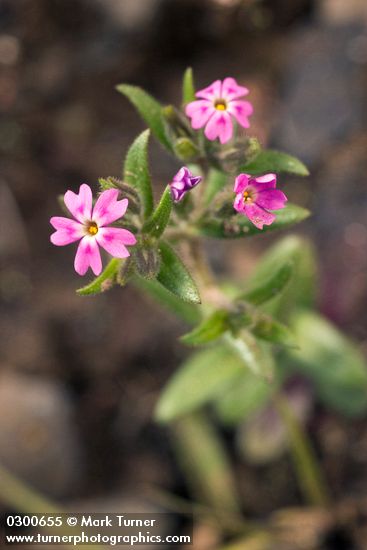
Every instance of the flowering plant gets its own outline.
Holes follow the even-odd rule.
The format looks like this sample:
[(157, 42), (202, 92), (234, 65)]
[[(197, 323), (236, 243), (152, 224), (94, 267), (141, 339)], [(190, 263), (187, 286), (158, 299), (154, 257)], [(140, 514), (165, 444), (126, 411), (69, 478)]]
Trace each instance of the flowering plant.
[[(195, 91), (192, 72), (189, 68), (184, 74), (182, 108), (164, 106), (139, 87), (123, 84), (116, 87), (135, 107), (149, 128), (136, 138), (127, 153), (122, 178), (108, 177), (99, 179), (100, 194), (93, 208), (91, 188), (84, 183), (77, 195), (68, 190), (64, 197), (65, 205), (75, 220), (55, 216), (50, 222), (56, 230), (51, 239), (55, 245), (65, 245), (80, 240), (75, 260), (75, 270), (83, 276), (90, 267), (97, 277), (76, 292), (81, 295), (97, 294), (117, 285), (134, 284), (192, 327), (180, 339), (186, 346), (199, 347), (180, 367), (168, 383), (157, 403), (155, 417), (158, 422), (174, 425), (174, 437), (183, 454), (188, 454), (197, 466), (202, 500), (214, 507), (238, 512), (238, 500), (225, 453), (211, 422), (203, 411), (210, 406), (217, 420), (227, 426), (240, 427), (252, 415), (274, 404), (288, 429), (288, 442), (292, 448), (302, 490), (311, 504), (324, 505), (328, 499), (325, 485), (310, 447), (285, 398), (286, 383), (297, 375), (311, 383), (317, 399), (325, 405), (349, 416), (364, 414), (367, 409), (367, 370), (362, 356), (332, 324), (314, 311), (316, 280), (314, 251), (309, 241), (298, 236), (285, 236), (267, 252), (247, 282), (239, 284), (233, 281), (218, 280), (208, 261), (204, 244), (206, 239), (244, 239), (289, 228), (307, 218), (310, 211), (290, 202), (281, 189), (285, 174), (301, 177), (309, 175), (307, 169), (301, 161), (285, 153), (262, 148), (257, 139), (240, 132), (249, 127), (253, 106), (242, 97), (250, 92), (231, 78), (216, 81), (202, 90)], [(158, 202), (154, 201), (148, 162), (148, 144), (151, 133), (178, 162), (178, 171), (167, 184)], [(211, 471), (199, 467), (203, 455), (218, 457)], [(113, 256), (102, 272), (99, 246)], [(217, 491), (210, 488), (212, 481)]]

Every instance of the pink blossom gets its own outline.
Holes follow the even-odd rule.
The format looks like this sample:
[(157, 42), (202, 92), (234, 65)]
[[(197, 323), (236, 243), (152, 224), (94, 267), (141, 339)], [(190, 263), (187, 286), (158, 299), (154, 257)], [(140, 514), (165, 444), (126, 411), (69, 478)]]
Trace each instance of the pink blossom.
[(182, 167), (179, 171), (173, 178), (172, 182), (170, 184), (171, 195), (174, 202), (179, 202), (183, 198), (187, 191), (199, 184), (202, 178), (199, 176), (194, 176), (187, 167)]
[(199, 99), (189, 103), (186, 107), (185, 111), (187, 116), (191, 119), (191, 124), (194, 129), (198, 129), (205, 126), (205, 136), (210, 140), (214, 140), (218, 137), (222, 144), (230, 140), (233, 134), (233, 129), (232, 116), (243, 128), (249, 128), (250, 124), (248, 118), (253, 112), (252, 103), (239, 99), (250, 92), (247, 88), (238, 85), (235, 79), (231, 78), (226, 78), (222, 81), (218, 80), (214, 82), (209, 86), (199, 91), (195, 95)]
[(276, 174), (271, 173), (258, 177), (252, 177), (247, 174), (240, 174), (235, 181), (234, 192), (237, 194), (234, 202), (234, 208), (240, 213), (246, 215), (249, 219), (257, 228), (262, 229), (264, 225), (271, 225), (274, 221), (276, 217), (270, 210), (278, 210), (284, 208), (287, 198), (283, 192), (275, 188), (276, 186)]
[(125, 245), (133, 245), (137, 242), (135, 236), (129, 231), (123, 228), (105, 227), (120, 218), (125, 214), (128, 204), (128, 199), (117, 200), (119, 192), (116, 188), (102, 191), (92, 209), (92, 190), (87, 184), (81, 184), (78, 195), (70, 190), (64, 194), (64, 201), (66, 206), (75, 219), (60, 217), (52, 217), (49, 222), (57, 230), (50, 237), (51, 242), (58, 246), (63, 246), (80, 240), (76, 254), (74, 264), (76, 272), (80, 275), (84, 275), (90, 266), (95, 275), (99, 275), (102, 270), (102, 263), (99, 248), (99, 245), (115, 258), (124, 258), (130, 255)]

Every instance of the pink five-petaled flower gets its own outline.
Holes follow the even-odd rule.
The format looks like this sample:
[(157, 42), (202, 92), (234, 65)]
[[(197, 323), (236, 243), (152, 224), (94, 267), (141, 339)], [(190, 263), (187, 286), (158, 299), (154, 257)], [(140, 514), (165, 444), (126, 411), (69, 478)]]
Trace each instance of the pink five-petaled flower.
[(230, 140), (233, 134), (233, 125), (231, 116), (233, 116), (241, 126), (247, 129), (250, 125), (248, 118), (253, 112), (252, 103), (239, 99), (250, 91), (246, 88), (238, 85), (235, 79), (231, 78), (226, 78), (222, 81), (218, 80), (214, 82), (206, 88), (199, 91), (195, 94), (198, 100), (191, 102), (187, 105), (185, 110), (186, 114), (191, 120), (191, 124), (194, 129), (198, 129), (205, 126), (205, 136), (210, 140), (214, 140), (218, 137), (222, 145)]
[(137, 242), (135, 236), (129, 231), (123, 228), (105, 227), (120, 218), (125, 214), (128, 204), (128, 199), (117, 200), (119, 193), (117, 189), (110, 189), (102, 192), (98, 198), (92, 210), (92, 190), (87, 184), (81, 184), (78, 195), (71, 191), (67, 191), (64, 196), (64, 201), (66, 206), (75, 219), (60, 217), (52, 217), (49, 222), (57, 230), (50, 237), (51, 242), (58, 246), (63, 246), (71, 243), (80, 240), (74, 263), (75, 270), (80, 275), (84, 275), (90, 266), (95, 275), (99, 275), (102, 270), (102, 263), (99, 248), (99, 245), (115, 258), (124, 258), (130, 255), (125, 245), (133, 245)]
[(172, 182), (170, 184), (171, 195), (174, 202), (179, 202), (183, 198), (187, 191), (199, 184), (202, 178), (199, 176), (194, 176), (187, 167), (182, 167), (179, 171), (173, 178)]
[(247, 174), (240, 174), (235, 181), (234, 191), (236, 194), (234, 205), (235, 210), (246, 215), (253, 224), (259, 229), (263, 229), (263, 225), (271, 225), (277, 217), (268, 210), (278, 210), (284, 208), (287, 198), (283, 192), (275, 188), (276, 186), (276, 174), (270, 173), (259, 177), (252, 177)]

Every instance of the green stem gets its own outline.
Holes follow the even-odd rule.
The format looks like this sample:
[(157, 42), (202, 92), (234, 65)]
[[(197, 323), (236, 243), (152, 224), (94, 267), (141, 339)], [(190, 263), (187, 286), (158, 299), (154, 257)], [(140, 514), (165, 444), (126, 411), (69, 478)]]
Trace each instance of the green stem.
[(2, 465), (0, 465), (0, 500), (9, 507), (13, 508), (22, 513), (49, 513), (58, 514), (63, 513), (63, 510), (53, 503), (47, 500), (45, 497), (28, 486), (16, 477)]
[(327, 507), (330, 503), (330, 499), (326, 483), (310, 441), (300, 423), (295, 416), (286, 398), (279, 393), (274, 395), (274, 403), (282, 419), (287, 430), (290, 448), (299, 484), (309, 504), (313, 506)]
[(214, 426), (204, 413), (198, 412), (181, 418), (172, 424), (171, 435), (174, 447), (179, 463), (193, 494), (198, 497), (199, 502), (212, 509), (218, 514), (226, 518), (231, 517), (242, 523), (241, 513), (236, 484), (232, 472), (230, 461), (220, 436)]
[[(326, 483), (311, 444), (301, 426), (295, 417), (286, 399), (278, 393), (273, 399), (280, 415), (287, 429), (291, 451), (296, 472), (300, 486), (307, 500), (311, 505), (325, 507), (329, 504), (330, 500)], [(211, 270), (199, 242), (197, 241), (190, 241), (189, 247), (194, 275), (199, 284), (201, 295), (210, 299), (214, 289), (220, 294), (214, 275)]]
[[(22, 481), (9, 471), (7, 468), (0, 464), (0, 501), (7, 506), (21, 513), (28, 514), (49, 514), (58, 515), (67, 513), (67, 512)], [(105, 547), (96, 545), (84, 545), (84, 549), (105, 550)], [(75, 545), (71, 544), (62, 544), (66, 548), (75, 549)], [(71, 535), (70, 529), (65, 528), (65, 533), (63, 530), (62, 535)], [(60, 529), (57, 533), (60, 534)]]

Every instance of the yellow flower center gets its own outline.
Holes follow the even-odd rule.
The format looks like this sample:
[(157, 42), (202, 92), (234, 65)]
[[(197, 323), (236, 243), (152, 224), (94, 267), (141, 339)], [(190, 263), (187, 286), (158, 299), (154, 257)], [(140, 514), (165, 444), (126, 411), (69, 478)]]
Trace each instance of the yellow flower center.
[(251, 196), (250, 192), (246, 191), (244, 191), (243, 196), (245, 202), (247, 202), (251, 203), (253, 200), (252, 196)]
[(88, 234), (93, 236), (97, 234), (99, 229), (97, 224), (95, 223), (97, 222), (89, 221), (87, 227), (87, 232)]
[(217, 110), (221, 110), (222, 111), (226, 110), (227, 106), (226, 101), (222, 99), (217, 99), (219, 100), (216, 100), (214, 105)]

